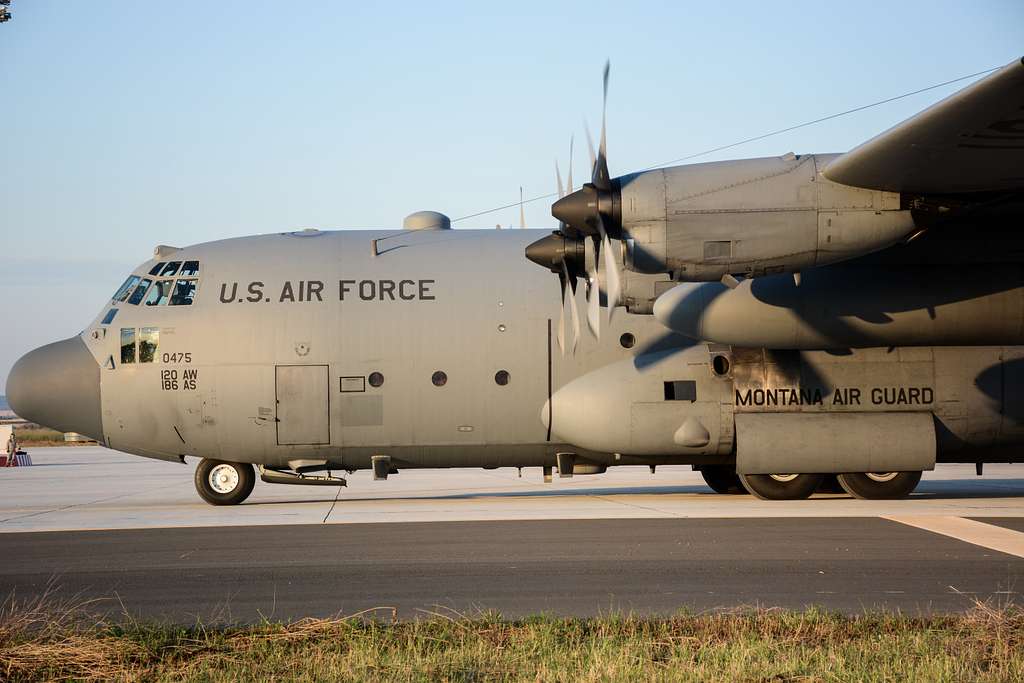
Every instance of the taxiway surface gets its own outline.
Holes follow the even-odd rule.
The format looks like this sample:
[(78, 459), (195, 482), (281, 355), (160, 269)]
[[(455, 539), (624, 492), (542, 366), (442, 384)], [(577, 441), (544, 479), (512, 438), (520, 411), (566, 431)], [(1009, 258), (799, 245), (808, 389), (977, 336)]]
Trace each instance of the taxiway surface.
[(99, 598), (108, 609), (154, 618), (243, 620), (348, 614), (375, 607), (407, 616), (452, 609), (462, 612), (491, 609), (510, 615), (549, 612), (586, 615), (614, 609), (653, 613), (747, 605), (798, 607), (814, 604), (849, 612), (874, 607), (915, 611), (966, 610), (975, 599), (1013, 602), (1024, 585), (1024, 466), (988, 466), (982, 479), (967, 466), (939, 466), (908, 501), (869, 502), (836, 495), (783, 503), (713, 494), (688, 467), (614, 469), (605, 475), (542, 482), (539, 471), (492, 470), (407, 471), (379, 483), (358, 472), (345, 490), (259, 484), (247, 504), (232, 508), (212, 508), (199, 500), (191, 484), (192, 469), (90, 447), (34, 449), (34, 467), (0, 470), (0, 590), (23, 599), (57, 588), (60, 597)]

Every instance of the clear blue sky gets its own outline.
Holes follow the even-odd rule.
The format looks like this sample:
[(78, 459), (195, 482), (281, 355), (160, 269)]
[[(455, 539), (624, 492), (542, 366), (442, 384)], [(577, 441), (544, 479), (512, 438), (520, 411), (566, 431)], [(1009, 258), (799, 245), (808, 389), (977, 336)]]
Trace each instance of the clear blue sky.
[[(1009, 62), (1024, 54), (1024, 4), (1017, 0), (984, 2), (732, 3), (561, 3), (135, 2), (12, 0), (13, 21), (0, 26), (0, 238), (0, 307), (0, 387), (16, 357), (31, 347), (76, 333), (90, 320), (132, 266), (147, 259), (156, 243), (181, 245), (225, 237), (303, 227), (394, 227), (412, 210), (435, 209), (456, 217), (515, 201), (521, 184), (529, 196), (554, 191), (553, 159), (566, 160), (570, 133), (580, 142), (584, 115), (597, 127), (600, 117), (600, 71), (607, 57), (613, 62), (608, 117), (611, 172), (618, 174)], [(957, 89), (950, 87), (700, 160), (845, 150)], [(460, 228), (519, 222), (513, 208), (460, 224)], [(526, 208), (530, 226), (553, 226), (546, 202)], [(576, 169), (585, 167), (585, 145), (577, 144)]]

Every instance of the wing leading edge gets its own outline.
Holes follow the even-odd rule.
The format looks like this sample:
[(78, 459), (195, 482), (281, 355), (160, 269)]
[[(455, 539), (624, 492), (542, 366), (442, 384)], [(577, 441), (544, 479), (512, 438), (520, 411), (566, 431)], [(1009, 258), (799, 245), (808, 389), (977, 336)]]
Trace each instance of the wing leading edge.
[(823, 172), (832, 181), (848, 185), (886, 191), (928, 194), (951, 194), (969, 192), (1010, 190), (1024, 188), (1024, 59), (1019, 59), (864, 143), (831, 162)]

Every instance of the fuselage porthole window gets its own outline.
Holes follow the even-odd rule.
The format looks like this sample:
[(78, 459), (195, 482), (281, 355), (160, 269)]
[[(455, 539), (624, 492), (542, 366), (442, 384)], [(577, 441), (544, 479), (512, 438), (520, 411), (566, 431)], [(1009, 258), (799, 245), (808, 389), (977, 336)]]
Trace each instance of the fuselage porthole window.
[(138, 283), (141, 278), (139, 276), (131, 275), (126, 280), (113, 296), (113, 300), (119, 302), (123, 302), (127, 297), (131, 291)]
[(440, 387), (444, 386), (447, 382), (447, 376), (445, 372), (439, 370), (434, 372), (431, 378), (432, 383), (436, 386)]
[(145, 301), (145, 306), (157, 306), (166, 304), (170, 297), (173, 280), (159, 280), (151, 287)]
[(197, 279), (178, 279), (175, 284), (170, 300), (169, 305), (173, 306), (182, 305), (192, 305), (196, 292)]
[(152, 363), (157, 358), (157, 354), (159, 342), (159, 328), (151, 327), (145, 327), (140, 329), (138, 352), (140, 363)]
[(177, 274), (178, 270), (181, 265), (181, 261), (174, 261), (172, 262), (168, 262), (160, 274), (163, 277), (171, 277)]
[(152, 283), (152, 280), (147, 278), (142, 280), (128, 299), (126, 303), (133, 305), (139, 305), (145, 296), (147, 291)]
[(158, 276), (165, 264), (165, 262), (159, 262), (151, 268), (148, 274), (154, 276)]
[(186, 277), (195, 277), (199, 275), (199, 270), (200, 266), (199, 261), (195, 260), (185, 261), (180, 269), (179, 276)]
[(131, 364), (136, 362), (136, 349), (135, 328), (122, 328), (120, 332), (120, 352), (121, 364)]

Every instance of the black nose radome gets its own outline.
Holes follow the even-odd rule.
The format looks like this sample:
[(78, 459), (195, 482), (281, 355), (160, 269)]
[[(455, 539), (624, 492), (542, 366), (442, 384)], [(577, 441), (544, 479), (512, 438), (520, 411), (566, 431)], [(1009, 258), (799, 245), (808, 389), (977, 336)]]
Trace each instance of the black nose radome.
[(64, 432), (78, 432), (99, 441), (103, 441), (101, 411), (99, 366), (79, 337), (74, 337), (33, 350), (19, 359), (10, 372), (6, 386), (7, 399), (13, 411), (21, 418)]

